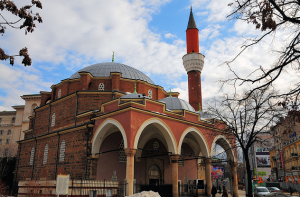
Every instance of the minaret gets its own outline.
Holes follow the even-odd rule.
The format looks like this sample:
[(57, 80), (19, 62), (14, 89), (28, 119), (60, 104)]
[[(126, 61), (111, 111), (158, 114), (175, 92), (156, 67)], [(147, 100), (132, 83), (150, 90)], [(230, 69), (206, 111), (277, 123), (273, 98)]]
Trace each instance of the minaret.
[(191, 8), (189, 20), (186, 32), (187, 54), (183, 56), (183, 64), (185, 69), (186, 69), (188, 76), (188, 83), (189, 99), (189, 103), (193, 106), (195, 110), (198, 110), (200, 104), (202, 110), (202, 104), (201, 81), (201, 72), (203, 68), (204, 64), (204, 55), (200, 53), (199, 52), (199, 38), (198, 34), (199, 30), (197, 28), (192, 11), (192, 8)]

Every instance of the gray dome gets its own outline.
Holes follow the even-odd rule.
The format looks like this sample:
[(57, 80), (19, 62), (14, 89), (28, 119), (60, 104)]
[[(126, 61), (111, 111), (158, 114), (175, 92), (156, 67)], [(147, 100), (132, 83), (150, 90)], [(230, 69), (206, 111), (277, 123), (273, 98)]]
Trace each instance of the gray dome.
[(182, 109), (190, 111), (195, 112), (194, 108), (186, 101), (183, 100), (176, 97), (168, 97), (164, 98), (158, 101), (161, 101), (165, 103), (166, 105), (166, 109), (173, 110), (182, 110)]
[(142, 98), (147, 97), (141, 94), (131, 93), (133, 94), (128, 94), (121, 97), (119, 97), (123, 99), (124, 98), (130, 99), (135, 98)]
[(110, 77), (110, 73), (113, 72), (117, 72), (122, 73), (122, 78), (124, 78), (136, 80), (141, 80), (149, 83), (155, 85), (153, 81), (150, 78), (140, 71), (136, 69), (126, 65), (118, 63), (110, 62), (106, 62), (108, 63), (100, 63), (96, 64), (83, 68), (77, 72), (72, 75), (69, 79), (73, 79), (80, 78), (79, 72), (88, 72), (95, 77)]

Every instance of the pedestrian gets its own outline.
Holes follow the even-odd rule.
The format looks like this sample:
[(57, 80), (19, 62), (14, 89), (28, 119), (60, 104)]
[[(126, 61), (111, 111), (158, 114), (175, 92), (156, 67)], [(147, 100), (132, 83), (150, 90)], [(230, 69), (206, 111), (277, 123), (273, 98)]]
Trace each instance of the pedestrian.
[(228, 192), (226, 188), (224, 187), (226, 186), (223, 186), (223, 190), (222, 197), (228, 197)]
[(290, 194), (291, 196), (293, 192), (292, 189), (291, 184), (290, 187), (289, 185)]
[(221, 184), (219, 184), (219, 192), (221, 195), (222, 189)]
[(217, 189), (214, 184), (211, 191), (212, 197), (216, 197), (215, 196), (217, 192)]

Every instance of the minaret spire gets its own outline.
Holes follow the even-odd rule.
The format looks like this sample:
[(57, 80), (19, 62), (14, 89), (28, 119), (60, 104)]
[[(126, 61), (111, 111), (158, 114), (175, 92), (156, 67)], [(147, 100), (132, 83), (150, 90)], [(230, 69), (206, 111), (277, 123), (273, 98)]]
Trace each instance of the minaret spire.
[(186, 34), (187, 54), (183, 56), (183, 63), (188, 75), (188, 82), (189, 98), (189, 102), (193, 107), (195, 109), (199, 108), (200, 111), (202, 108), (202, 103), (201, 80), (201, 74), (204, 64), (204, 55), (202, 55), (199, 51), (199, 31), (196, 24), (191, 7), (189, 20), (186, 32)]
[(193, 14), (192, 10), (192, 6), (191, 5), (190, 13), (189, 22), (188, 23), (187, 30), (190, 29), (197, 29), (197, 27)]

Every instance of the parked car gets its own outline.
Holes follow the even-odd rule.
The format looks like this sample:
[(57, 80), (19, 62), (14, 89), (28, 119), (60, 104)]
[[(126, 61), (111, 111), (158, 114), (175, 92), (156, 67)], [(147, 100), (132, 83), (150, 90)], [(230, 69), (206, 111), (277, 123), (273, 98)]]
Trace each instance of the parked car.
[(273, 193), (266, 194), (265, 197), (289, 197), (291, 196), (281, 192), (271, 192)]
[(280, 188), (274, 187), (267, 187), (267, 188), (271, 193), (274, 192), (283, 192), (283, 190), (278, 189)]
[(268, 194), (270, 194), (269, 190), (265, 187), (256, 187), (254, 190), (254, 197), (263, 197), (267, 195)]

